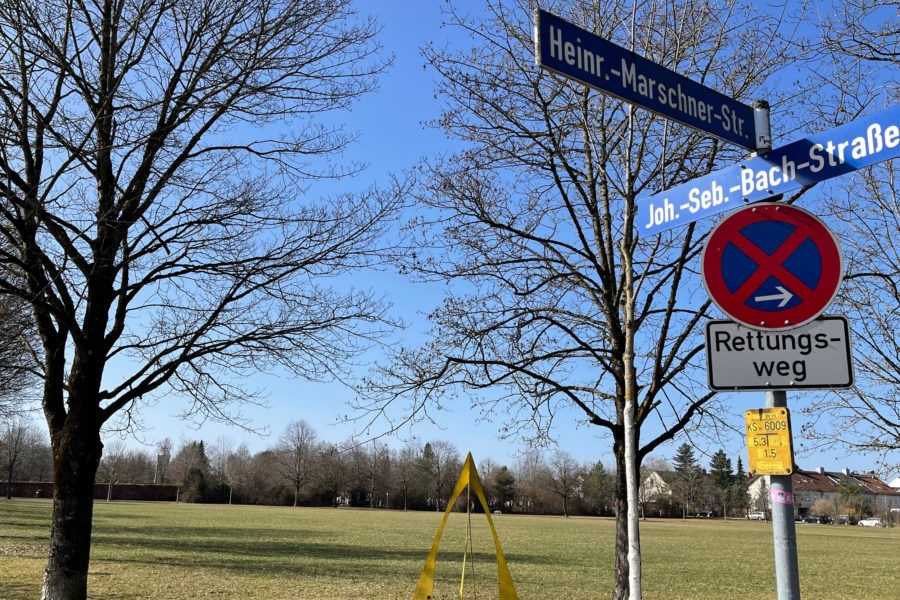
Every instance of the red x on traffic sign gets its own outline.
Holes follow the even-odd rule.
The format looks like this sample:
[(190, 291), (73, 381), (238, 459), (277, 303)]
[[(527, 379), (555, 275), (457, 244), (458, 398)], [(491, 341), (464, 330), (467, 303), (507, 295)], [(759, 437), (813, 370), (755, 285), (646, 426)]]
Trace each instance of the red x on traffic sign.
[(760, 203), (743, 208), (722, 221), (712, 232), (702, 254), (702, 276), (711, 298), (724, 313), (736, 321), (757, 329), (789, 329), (803, 325), (819, 316), (832, 301), (838, 290), (843, 274), (842, 258), (834, 235), (817, 217), (797, 207), (776, 203)]

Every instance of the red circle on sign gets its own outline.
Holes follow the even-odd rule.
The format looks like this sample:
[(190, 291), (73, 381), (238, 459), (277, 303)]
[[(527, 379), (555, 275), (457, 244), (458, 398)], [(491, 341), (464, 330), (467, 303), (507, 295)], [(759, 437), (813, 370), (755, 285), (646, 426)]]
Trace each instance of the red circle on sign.
[(832, 301), (837, 293), (843, 274), (842, 258), (835, 236), (818, 218), (804, 210), (790, 205), (775, 203), (759, 203), (744, 208), (731, 215), (714, 228), (702, 254), (701, 266), (704, 283), (714, 303), (732, 319), (755, 329), (780, 330), (798, 327), (818, 317)]

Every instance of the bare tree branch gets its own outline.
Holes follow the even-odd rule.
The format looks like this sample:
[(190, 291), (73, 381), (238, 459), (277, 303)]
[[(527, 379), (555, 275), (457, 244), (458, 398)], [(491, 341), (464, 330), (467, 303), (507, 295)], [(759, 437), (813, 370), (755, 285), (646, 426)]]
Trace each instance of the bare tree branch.
[(116, 0), (101, 2), (5, 2), (0, 14), (0, 300), (27, 303), (41, 343), (35, 347), (43, 385), (43, 408), (54, 448), (55, 501), (50, 556), (44, 584), (44, 598), (85, 598), (93, 481), (102, 451), (100, 428), (120, 414), (131, 424), (140, 401), (172, 396), (190, 399), (186, 414), (239, 421), (238, 405), (255, 397), (241, 382), (248, 373), (282, 367), (303, 378), (349, 378), (357, 357), (395, 325), (381, 296), (351, 284), (348, 274), (360, 268), (378, 268), (387, 256), (382, 238), (402, 197), (373, 189), (314, 203), (303, 196), (312, 181), (355, 173), (359, 165), (339, 166), (333, 161), (354, 137), (316, 119), (322, 113), (344, 109), (374, 86), (382, 69), (375, 22), (357, 17), (348, 0), (265, 0), (210, 2), (202, 0)]

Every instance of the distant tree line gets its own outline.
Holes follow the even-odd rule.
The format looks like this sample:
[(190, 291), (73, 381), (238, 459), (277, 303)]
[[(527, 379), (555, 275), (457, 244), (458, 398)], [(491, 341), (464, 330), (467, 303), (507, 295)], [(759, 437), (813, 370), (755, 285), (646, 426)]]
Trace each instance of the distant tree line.
[[(313, 428), (303, 420), (290, 423), (273, 447), (254, 454), (242, 443), (235, 448), (223, 438), (211, 446), (202, 440), (188, 441), (177, 447), (167, 438), (152, 449), (129, 449), (121, 442), (108, 443), (98, 471), (97, 485), (107, 484), (107, 500), (117, 498), (114, 487), (135, 484), (177, 485), (180, 502), (310, 506), (338, 506), (419, 510), (444, 510), (463, 465), (464, 457), (450, 441), (409, 442), (397, 449), (380, 442), (361, 444), (349, 441), (339, 444), (319, 440)], [(492, 511), (545, 514), (613, 516), (615, 512), (615, 474), (601, 462), (582, 464), (561, 450), (545, 453), (532, 449), (511, 465), (501, 465), (489, 457), (478, 462), (477, 468)], [(683, 442), (670, 460), (651, 457), (641, 469), (640, 511), (643, 517), (691, 517), (701, 513), (719, 517), (744, 517), (748, 511), (767, 509), (764, 493), (753, 503), (748, 491), (750, 480), (740, 457), (733, 463), (722, 448), (711, 455), (707, 467), (702, 465), (694, 447)], [(40, 428), (20, 418), (0, 419), (0, 494), (8, 498), (14, 482), (45, 482), (53, 480), (51, 448)], [(836, 518), (838, 514), (874, 514), (858, 486), (844, 478), (838, 501), (820, 500), (813, 505), (810, 513)]]
[[(711, 456), (708, 470), (702, 467), (691, 445), (684, 443), (678, 447), (671, 466), (663, 461), (651, 460), (645, 468), (641, 497), (641, 505), (645, 516), (686, 516), (701, 513), (708, 516), (744, 516), (752, 503), (747, 489), (749, 481), (740, 456), (735, 467), (723, 449), (717, 451)], [(648, 480), (652, 473), (656, 480)]]
[[(258, 504), (305, 506), (341, 506), (421, 510), (443, 510), (463, 467), (464, 457), (452, 442), (437, 440), (424, 443), (413, 441), (395, 449), (382, 442), (340, 444), (319, 440), (313, 428), (303, 420), (289, 424), (275, 446), (253, 454), (244, 443), (233, 448), (226, 440), (211, 444), (202, 440), (188, 441), (177, 447), (166, 438), (152, 450), (126, 448), (122, 442), (107, 443), (96, 481), (110, 485), (110, 498), (115, 484), (173, 484), (179, 486), (179, 502)], [(502, 465), (489, 458), (478, 461), (477, 469), (492, 511), (574, 515), (613, 515), (615, 503), (615, 475), (600, 462), (582, 465), (567, 453), (559, 450), (545, 454), (535, 450), (527, 453), (512, 465)], [(34, 427), (18, 421), (0, 426), (0, 460), (4, 481), (48, 481), (53, 474), (50, 447)]]

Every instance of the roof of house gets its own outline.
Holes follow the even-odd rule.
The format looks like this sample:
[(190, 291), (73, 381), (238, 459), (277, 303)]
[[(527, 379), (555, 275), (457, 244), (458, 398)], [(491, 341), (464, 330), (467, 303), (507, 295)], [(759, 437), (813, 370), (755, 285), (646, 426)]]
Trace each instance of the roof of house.
[(854, 478), (863, 486), (869, 489), (874, 493), (880, 495), (893, 495), (900, 496), (900, 490), (893, 488), (881, 480), (877, 476), (871, 475), (853, 475)]
[(664, 470), (652, 470), (646, 477), (656, 476), (663, 482), (667, 484), (673, 483), (676, 479), (676, 474), (674, 471)]
[(792, 474), (792, 486), (794, 492), (839, 493), (842, 479), (846, 477), (869, 493), (877, 495), (900, 496), (900, 490), (895, 489), (882, 481), (875, 474), (860, 474), (849, 472), (804, 471), (799, 469)]
[(793, 492), (839, 492), (839, 479), (832, 478), (826, 473), (811, 472), (798, 470), (792, 476)]

